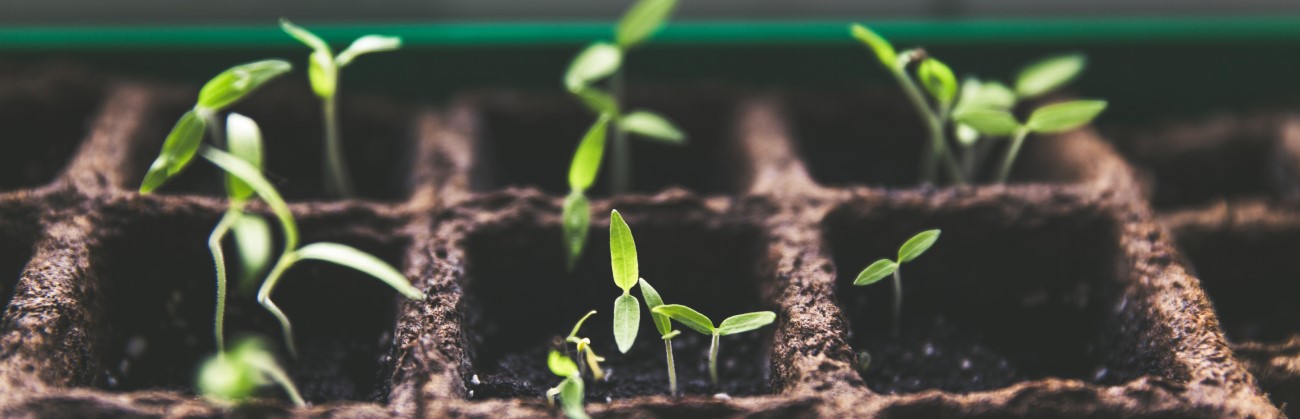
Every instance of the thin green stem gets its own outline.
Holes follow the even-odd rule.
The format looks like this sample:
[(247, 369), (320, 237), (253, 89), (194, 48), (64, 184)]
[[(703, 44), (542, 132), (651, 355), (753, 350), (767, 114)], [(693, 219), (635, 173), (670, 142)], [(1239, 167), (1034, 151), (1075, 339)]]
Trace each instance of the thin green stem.
[(232, 202), (210, 235), (208, 242), (208, 246), (214, 261), (217, 285), (214, 321), (214, 334), (218, 352), (224, 351), (224, 316), (227, 293), (227, 273), (223, 251), (221, 247), (222, 240), (239, 217), (242, 203)]
[(324, 170), (325, 188), (327, 192), (333, 196), (341, 198), (351, 198), (354, 194), (354, 190), (344, 157), (341, 142), (336, 98), (336, 94), (322, 99), (325, 137)]
[(227, 140), (224, 134), (224, 127), (217, 117), (217, 113), (211, 110), (204, 108), (196, 108), (196, 111), (202, 120), (203, 119), (208, 131), (208, 135), (212, 138), (212, 142), (218, 149), (224, 149)]
[(670, 388), (670, 396), (676, 397), (677, 392), (677, 383), (671, 339), (664, 339), (669, 380)]
[(268, 356), (265, 360), (260, 357), (252, 362), (252, 364), (279, 385), (288, 395), (294, 404), (299, 407), (305, 407), (306, 403), (286, 372)]
[(965, 185), (965, 180), (956, 161), (948, 151), (944, 128), (945, 112), (937, 116), (920, 89), (904, 70), (906, 64), (904, 61), (899, 67), (893, 68), (891, 72), (902, 87), (905, 94), (921, 116), (926, 126), (931, 142), (922, 154), (920, 177), (923, 183), (934, 183), (937, 179), (939, 163), (942, 161), (946, 164), (952, 180), (957, 185)]
[(1028, 127), (1021, 127), (1016, 133), (1014, 138), (1011, 143), (1000, 168), (996, 181), (997, 183), (1001, 184), (1005, 183), (1008, 179), (1015, 160), (1023, 143), (1029, 133)]
[(288, 252), (279, 259), (264, 282), (257, 295), (257, 301), (277, 319), (281, 326), (287, 350), (293, 358), (297, 358), (297, 352), (293, 337), (292, 326), (290, 321), (280, 308), (270, 299), (272, 291), (285, 272), (295, 263), (297, 259), (293, 252)]
[[(632, 162), (630, 146), (626, 132), (621, 129), (619, 123), (609, 124), (613, 140), (611, 149), (612, 165), (610, 188), (611, 195), (617, 195), (625, 193), (630, 189), (632, 182)], [(623, 86), (624, 80), (623, 71), (620, 67), (610, 78), (611, 89), (620, 114), (624, 105), (624, 90)], [(622, 116), (616, 114), (616, 118)]]
[(892, 331), (895, 338), (899, 337), (901, 333), (901, 308), (903, 295), (901, 277), (901, 265), (893, 272), (893, 295), (894, 299), (893, 303), (893, 327)]
[(710, 377), (714, 386), (718, 386), (717, 362), (719, 341), (720, 334), (714, 333), (712, 336), (711, 344), (709, 352), (709, 369)]

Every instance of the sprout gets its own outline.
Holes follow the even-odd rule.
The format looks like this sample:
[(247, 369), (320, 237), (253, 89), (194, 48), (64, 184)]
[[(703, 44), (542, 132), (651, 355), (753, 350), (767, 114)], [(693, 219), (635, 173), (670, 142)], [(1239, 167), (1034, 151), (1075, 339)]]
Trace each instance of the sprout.
[(313, 50), (309, 58), (309, 79), (314, 92), (322, 101), (322, 111), (324, 116), (325, 146), (324, 177), (327, 192), (335, 196), (346, 198), (354, 195), (354, 190), (343, 155), (341, 143), (336, 98), (340, 70), (350, 64), (357, 57), (364, 54), (397, 50), (401, 47), (402, 42), (400, 38), (380, 35), (366, 35), (357, 39), (346, 49), (335, 56), (326, 42), (314, 34), (294, 24), (287, 19), (281, 18), (280, 25), (284, 31)]
[(589, 338), (582, 338), (577, 336), (578, 332), (585, 321), (591, 316), (597, 313), (594, 309), (585, 315), (576, 323), (571, 332), (564, 340), (564, 342), (575, 344), (575, 349), (576, 357), (575, 361), (578, 365), (581, 374), (585, 374), (586, 367), (590, 365), (592, 377), (598, 381), (603, 380), (605, 376), (604, 372), (599, 363), (606, 359), (595, 354), (591, 347), (591, 342)]
[(558, 396), (565, 415), (570, 419), (584, 419), (589, 417), (585, 412), (583, 404), (584, 392), (584, 385), (578, 365), (573, 360), (553, 348), (549, 353), (547, 363), (550, 370), (556, 375), (565, 378), (560, 384), (553, 388), (547, 390), (545, 396), (548, 402), (553, 404)]
[(1075, 129), (1092, 121), (1107, 107), (1108, 102), (1100, 100), (1077, 100), (1047, 105), (1033, 111), (1027, 121), (1022, 125), (1009, 111), (994, 109), (971, 109), (955, 116), (958, 121), (985, 135), (992, 136), (1013, 136), (1012, 141), (1003, 159), (996, 178), (997, 183), (1005, 183), (1008, 179), (1016, 157), (1029, 133), (1046, 134), (1059, 133)]
[(717, 358), (719, 347), (719, 337), (751, 331), (772, 323), (776, 317), (775, 313), (768, 311), (746, 313), (729, 317), (716, 327), (710, 319), (702, 314), (684, 305), (671, 304), (658, 306), (652, 309), (652, 313), (664, 315), (700, 333), (711, 336), (711, 344), (709, 354), (709, 373), (714, 386), (718, 386), (717, 365)]
[(660, 333), (665, 345), (666, 356), (670, 390), (670, 395), (676, 396), (677, 390), (677, 384), (672, 346), (671, 341), (673, 338), (680, 334), (680, 331), (672, 329), (670, 319), (667, 315), (661, 314), (653, 311), (654, 308), (664, 304), (662, 299), (657, 291), (642, 277), (639, 281), (640, 288), (647, 307), (651, 312), (651, 316), (656, 328)]
[(636, 297), (630, 294), (630, 289), (638, 283), (639, 269), (634, 239), (629, 227), (617, 210), (612, 210), (610, 226), (610, 248), (612, 272), (615, 285), (623, 290), (623, 294), (614, 301), (613, 330), (617, 347), (622, 354), (630, 350), (636, 338), (640, 322), (640, 313)]
[(589, 229), (590, 219), (590, 204), (584, 193), (595, 181), (602, 159), (606, 134), (606, 127), (610, 117), (602, 114), (592, 127), (587, 131), (573, 157), (569, 173), (570, 194), (565, 198), (562, 212), (563, 228), (563, 237), (567, 255), (566, 264), (569, 271), (573, 270), (582, 253)]
[(901, 273), (901, 265), (917, 258), (931, 247), (939, 238), (940, 230), (935, 229), (919, 233), (909, 239), (898, 249), (898, 260), (881, 259), (876, 261), (860, 272), (854, 282), (855, 286), (865, 286), (879, 281), (887, 276), (893, 275), (894, 298), (893, 313), (893, 334), (896, 338), (900, 333), (901, 306), (902, 302)]
[(258, 388), (270, 384), (274, 384), (280, 386), (296, 406), (301, 407), (307, 405), (286, 373), (267, 349), (264, 340), (253, 338), (247, 338), (240, 341), (229, 351), (220, 351), (203, 362), (199, 370), (196, 386), (201, 394), (215, 401), (225, 404), (236, 404), (250, 399)]

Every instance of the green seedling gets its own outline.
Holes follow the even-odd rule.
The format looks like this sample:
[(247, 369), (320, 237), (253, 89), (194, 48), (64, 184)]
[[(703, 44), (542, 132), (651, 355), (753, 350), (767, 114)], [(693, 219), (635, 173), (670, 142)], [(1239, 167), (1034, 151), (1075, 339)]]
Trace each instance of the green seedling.
[(622, 289), (623, 294), (614, 301), (613, 330), (617, 347), (622, 354), (631, 349), (638, 332), (640, 321), (640, 313), (637, 298), (630, 294), (630, 289), (638, 283), (639, 269), (635, 244), (630, 228), (617, 210), (612, 210), (610, 225), (610, 249), (613, 278), (615, 285)]
[(564, 245), (566, 249), (566, 265), (569, 271), (573, 270), (583, 251), (590, 226), (590, 204), (585, 192), (595, 181), (602, 159), (606, 136), (606, 128), (611, 116), (602, 114), (584, 136), (574, 154), (569, 173), (570, 194), (565, 198), (562, 212)]
[(877, 282), (887, 276), (893, 275), (893, 334), (896, 338), (900, 333), (902, 295), (901, 276), (901, 264), (910, 262), (926, 252), (938, 239), (941, 231), (936, 229), (919, 233), (909, 239), (898, 249), (898, 260), (881, 259), (873, 263), (860, 272), (854, 282), (855, 286), (866, 286)]
[(397, 50), (401, 47), (402, 41), (399, 37), (376, 35), (366, 35), (357, 39), (346, 49), (335, 56), (325, 41), (309, 31), (292, 23), (287, 19), (282, 18), (279, 23), (284, 31), (313, 50), (309, 58), (309, 79), (314, 93), (321, 99), (324, 124), (324, 178), (327, 192), (335, 196), (346, 198), (355, 195), (343, 154), (337, 110), (337, 97), (339, 73), (359, 56), (364, 54)]
[(545, 396), (548, 402), (553, 405), (558, 397), (563, 413), (570, 419), (585, 419), (589, 417), (585, 412), (583, 399), (585, 391), (580, 369), (574, 361), (553, 348), (549, 353), (547, 363), (550, 370), (556, 375), (565, 379), (556, 387), (548, 389)]
[(1012, 140), (998, 170), (996, 183), (1005, 183), (1009, 177), (1016, 158), (1022, 145), (1029, 134), (1056, 134), (1076, 129), (1092, 121), (1107, 107), (1107, 102), (1100, 100), (1078, 100), (1047, 105), (1033, 111), (1024, 123), (1019, 122), (1011, 112), (1004, 110), (989, 108), (967, 110), (955, 116), (958, 121), (971, 127), (983, 135), (994, 136), (1011, 136)]
[(706, 316), (684, 305), (669, 304), (655, 307), (651, 311), (668, 317), (700, 333), (711, 336), (711, 343), (709, 353), (709, 369), (710, 377), (714, 386), (718, 386), (717, 363), (720, 336), (731, 335), (755, 330), (772, 323), (776, 317), (775, 313), (768, 311), (746, 313), (729, 317), (725, 319), (717, 326)]
[(680, 331), (672, 329), (670, 318), (666, 315), (658, 313), (653, 311), (654, 308), (664, 305), (663, 301), (659, 293), (643, 278), (640, 278), (639, 284), (647, 309), (651, 310), (651, 316), (656, 328), (660, 333), (665, 346), (668, 377), (669, 377), (670, 395), (676, 396), (677, 390), (677, 383), (675, 371), (675, 365), (671, 340), (675, 337), (680, 334)]
[[(645, 110), (623, 111), (623, 75), (622, 64), (626, 55), (634, 48), (648, 41), (653, 34), (664, 25), (676, 6), (678, 0), (639, 0), (622, 17), (616, 28), (614, 43), (602, 41), (592, 44), (578, 54), (571, 63), (564, 77), (565, 87), (595, 113), (609, 116), (615, 122), (611, 129), (613, 133), (612, 159), (613, 167), (610, 182), (610, 191), (615, 194), (625, 193), (631, 186), (631, 154), (627, 139), (628, 132), (669, 144), (684, 144), (687, 136), (666, 118), (656, 113)], [(609, 78), (609, 90), (603, 90), (595, 84)]]
[(258, 389), (267, 385), (274, 384), (282, 388), (295, 405), (301, 407), (306, 405), (298, 390), (261, 339), (249, 338), (237, 342), (230, 351), (220, 351), (203, 362), (200, 368), (196, 385), (202, 395), (221, 404), (233, 405), (250, 400)]
[(592, 378), (598, 381), (603, 380), (605, 376), (604, 371), (600, 366), (599, 362), (604, 362), (604, 358), (596, 355), (591, 347), (591, 343), (590, 339), (577, 336), (581, 327), (586, 320), (598, 312), (591, 310), (576, 323), (571, 332), (564, 340), (565, 343), (569, 343), (575, 345), (575, 355), (574, 360), (578, 365), (581, 374), (585, 375), (585, 369), (589, 366), (591, 370)]

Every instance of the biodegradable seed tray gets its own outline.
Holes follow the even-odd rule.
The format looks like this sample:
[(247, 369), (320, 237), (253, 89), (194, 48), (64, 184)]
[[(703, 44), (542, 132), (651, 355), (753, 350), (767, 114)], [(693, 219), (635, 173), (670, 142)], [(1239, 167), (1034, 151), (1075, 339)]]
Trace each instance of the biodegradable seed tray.
[[(39, 140), (4, 155), (0, 181), (0, 293), (7, 303), (0, 329), (0, 415), (59, 417), (125, 416), (558, 417), (541, 394), (558, 381), (543, 368), (547, 343), (590, 308), (607, 314), (618, 291), (610, 283), (607, 247), (608, 212), (619, 208), (636, 233), (643, 275), (670, 301), (702, 307), (718, 316), (759, 309), (777, 312), (774, 325), (722, 341), (721, 390), (707, 385), (704, 339), (687, 332), (674, 343), (683, 398), (668, 398), (661, 350), (649, 338), (649, 315), (637, 345), (625, 356), (614, 350), (608, 315), (594, 317), (585, 328), (612, 370), (610, 381), (589, 383), (587, 410), (596, 417), (1163, 418), (1278, 418), (1277, 404), (1295, 403), (1300, 374), (1279, 370), (1277, 359), (1296, 365), (1297, 339), (1276, 345), (1253, 342), (1295, 332), (1294, 309), (1283, 303), (1291, 282), (1267, 277), (1297, 270), (1283, 266), (1300, 230), (1297, 213), (1261, 203), (1267, 229), (1239, 221), (1240, 209), (1211, 216), (1155, 213), (1146, 199), (1153, 185), (1091, 129), (1029, 141), (1010, 186), (910, 187), (918, 129), (894, 92), (770, 92), (700, 88), (632, 93), (630, 104), (660, 110), (693, 136), (685, 148), (634, 142), (634, 193), (609, 198), (598, 183), (587, 251), (572, 275), (564, 270), (559, 212), (570, 149), (593, 118), (564, 95), (509, 91), (470, 91), (439, 111), (351, 95), (342, 98), (343, 134), (362, 200), (322, 201), (319, 158), (318, 149), (320, 122), (307, 84), (277, 83), (234, 108), (263, 124), (269, 175), (291, 201), (306, 241), (327, 240), (358, 246), (398, 266), (429, 299), (406, 301), (376, 281), (322, 264), (305, 264), (291, 271), (277, 297), (297, 326), (301, 357), (283, 362), (312, 406), (295, 410), (271, 391), (255, 402), (227, 411), (193, 394), (192, 377), (199, 359), (212, 351), (211, 315), (214, 287), (205, 238), (224, 208), (215, 171), (199, 165), (153, 196), (134, 191), (175, 118), (189, 106), (195, 88), (88, 78), (79, 73), (17, 72), (0, 77), (0, 114), (31, 111), (6, 128)], [(889, 337), (889, 287), (850, 287), (857, 271), (924, 227), (945, 230), (933, 252), (905, 267), (904, 335)], [(1281, 245), (1251, 276), (1259, 287), (1230, 287), (1213, 307), (1187, 260), (1202, 270), (1211, 298), (1217, 298), (1225, 264), (1213, 262), (1220, 235)], [(225, 330), (280, 337), (273, 321), (235, 284)], [(855, 368), (857, 352), (866, 350), (875, 359), (864, 373)], [(1272, 323), (1258, 319), (1265, 309), (1290, 316)]]

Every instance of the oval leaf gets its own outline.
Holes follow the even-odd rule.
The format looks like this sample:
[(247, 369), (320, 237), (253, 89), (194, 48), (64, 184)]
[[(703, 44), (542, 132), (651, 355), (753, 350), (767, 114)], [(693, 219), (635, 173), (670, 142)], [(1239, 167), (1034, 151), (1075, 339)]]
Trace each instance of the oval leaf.
[(775, 313), (768, 311), (741, 314), (730, 317), (722, 321), (717, 329), (719, 335), (728, 335), (746, 332), (760, 328), (774, 322), (776, 317)]
[(1020, 129), (1020, 124), (1011, 113), (1003, 110), (988, 108), (963, 109), (954, 115), (954, 120), (972, 128), (982, 134), (990, 136), (1009, 136)]
[(623, 15), (616, 29), (616, 40), (619, 46), (624, 49), (628, 49), (647, 40), (654, 32), (660, 28), (672, 13), (677, 3), (677, 0), (640, 0)]
[(335, 57), (335, 61), (339, 67), (344, 67), (348, 65), (358, 56), (365, 54), (380, 52), (393, 51), (399, 49), (402, 44), (402, 39), (398, 37), (378, 35), (366, 35), (357, 39), (347, 48)]
[(573, 156), (568, 176), (569, 184), (572, 191), (584, 192), (595, 182), (601, 163), (606, 140), (607, 127), (609, 119), (609, 115), (601, 115), (585, 134)]
[(917, 258), (930, 248), (939, 238), (941, 231), (937, 229), (920, 232), (909, 239), (899, 248), (898, 258), (899, 263), (909, 262)]
[(328, 53), (330, 49), (327, 43), (317, 36), (304, 28), (298, 26), (285, 18), (278, 20), (282, 30), (315, 51), (325, 51)]
[(269, 223), (262, 217), (258, 215), (245, 213), (240, 216), (232, 226), (232, 232), (241, 264), (240, 279), (240, 286), (244, 289), (254, 289), (258, 278), (270, 265), (273, 245)]
[(352, 268), (380, 280), (410, 299), (421, 300), (425, 298), (424, 294), (412, 285), (405, 276), (393, 266), (375, 256), (352, 247), (346, 245), (334, 243), (314, 243), (301, 247), (295, 251), (296, 258), (304, 260), (320, 260)]
[(610, 249), (612, 270), (615, 284), (626, 293), (636, 284), (639, 277), (639, 268), (634, 239), (629, 227), (617, 210), (613, 210), (610, 223)]
[(590, 417), (584, 412), (583, 400), (585, 391), (582, 379), (578, 376), (571, 376), (560, 384), (559, 395), (563, 411), (568, 419), (586, 419)]
[(897, 54), (893, 46), (886, 40), (868, 27), (858, 24), (853, 24), (851, 27), (851, 33), (856, 39), (865, 44), (874, 52), (878, 59), (885, 67), (890, 68), (894, 67), (897, 60)]
[(330, 98), (335, 94), (337, 86), (338, 67), (328, 51), (314, 51), (309, 58), (309, 80), (314, 92), (318, 97), (325, 98)]
[(145, 176), (139, 191), (143, 194), (150, 193), (184, 170), (192, 160), (201, 145), (206, 126), (205, 120), (198, 116), (197, 111), (191, 110), (183, 114), (166, 138), (159, 156), (154, 161)]
[(291, 64), (282, 60), (265, 60), (235, 66), (219, 74), (205, 84), (199, 94), (197, 106), (214, 112), (221, 111), (239, 101), (269, 81), (291, 70)]
[(1077, 77), (1082, 71), (1086, 65), (1086, 58), (1083, 54), (1072, 53), (1049, 57), (1032, 63), (1021, 70), (1016, 81), (1016, 93), (1020, 96), (1026, 98), (1033, 98), (1046, 94), (1063, 86)]
[(896, 262), (888, 259), (880, 259), (870, 265), (862, 271), (858, 275), (853, 284), (857, 286), (865, 286), (879, 281), (895, 272), (898, 266)]
[(568, 270), (572, 272), (583, 252), (590, 225), (590, 209), (588, 199), (580, 192), (575, 191), (566, 196), (564, 203), (562, 216), (563, 220), (563, 239), (568, 252), (566, 262)]
[(957, 84), (955, 76), (952, 71), (947, 65), (936, 59), (932, 58), (926, 58), (918, 68), (918, 77), (922, 84), (931, 95), (940, 103), (950, 103), (954, 100), (957, 90)]
[(684, 144), (686, 140), (686, 135), (664, 117), (649, 111), (637, 110), (623, 116), (619, 121), (619, 128), (624, 131), (640, 135), (667, 143), (674, 144)]
[(616, 99), (607, 93), (593, 87), (587, 86), (573, 93), (584, 103), (588, 109), (597, 114), (602, 115), (618, 115), (620, 112), (620, 108)]
[[(227, 144), (230, 154), (243, 160), (259, 171), (263, 169), (263, 157), (261, 132), (257, 124), (252, 119), (237, 113), (230, 113), (227, 118), (226, 128)], [(233, 176), (227, 174), (227, 189), (229, 197), (232, 201), (244, 201), (253, 197), (254, 192), (249, 186)]]
[(975, 78), (968, 78), (962, 82), (961, 92), (955, 112), (959, 112), (964, 109), (989, 108), (1004, 110), (1009, 110), (1014, 106), (1017, 99), (1014, 92), (1001, 83), (994, 81), (982, 81)]
[(574, 361), (557, 350), (552, 349), (548, 354), (547, 364), (552, 373), (561, 377), (568, 377), (576, 375), (579, 373), (578, 367)]
[(661, 297), (653, 287), (645, 280), (642, 277), (639, 281), (639, 286), (647, 307), (651, 311), (652, 319), (661, 336), (665, 336), (672, 332), (671, 327), (671, 322), (668, 316), (653, 311), (654, 308), (663, 305), (663, 301)]
[(619, 69), (622, 59), (622, 51), (616, 46), (606, 43), (598, 42), (592, 44), (578, 54), (570, 64), (565, 74), (565, 86), (570, 91), (576, 93), (588, 87), (593, 83), (609, 76)]
[(630, 350), (634, 342), (638, 332), (640, 321), (640, 313), (638, 305), (638, 301), (635, 296), (625, 294), (617, 298), (614, 306), (613, 329), (616, 343), (620, 352), (625, 353)]
[(688, 307), (676, 304), (667, 304), (653, 308), (652, 312), (665, 315), (694, 330), (703, 334), (710, 335), (714, 333), (715, 329), (711, 320), (702, 314)]
[(1036, 133), (1058, 133), (1075, 129), (1090, 122), (1100, 114), (1107, 106), (1107, 102), (1099, 100), (1080, 100), (1044, 106), (1034, 111), (1026, 124), (1029, 129)]

